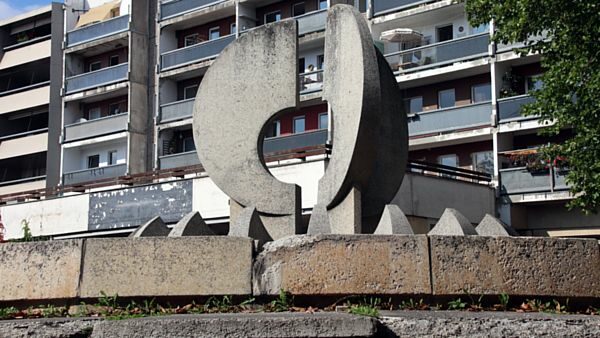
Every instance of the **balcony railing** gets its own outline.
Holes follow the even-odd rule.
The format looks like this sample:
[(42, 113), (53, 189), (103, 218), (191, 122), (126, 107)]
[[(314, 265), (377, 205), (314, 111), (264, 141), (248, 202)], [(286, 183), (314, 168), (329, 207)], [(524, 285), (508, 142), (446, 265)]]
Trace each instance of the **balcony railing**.
[(161, 11), (160, 16), (162, 20), (180, 15), (189, 12), (213, 5), (219, 3), (227, 1), (225, 0), (177, 0), (165, 2), (160, 4)]
[(389, 13), (396, 11), (405, 9), (416, 6), (423, 3), (431, 2), (434, 0), (371, 0), (373, 16), (377, 16)]
[(407, 50), (386, 54), (385, 57), (395, 74), (403, 74), (418, 71), (425, 69), (439, 67), (457, 62), (465, 61), (474, 59), (488, 55), (489, 39), (489, 32), (465, 37), (423, 46)]
[(104, 68), (96, 71), (85, 73), (67, 78), (66, 79), (65, 89), (67, 94), (107, 85), (127, 80), (128, 78), (128, 63), (124, 63), (116, 66)]
[(109, 116), (101, 118), (78, 123), (65, 126), (64, 136), (65, 134), (65, 141), (71, 141), (105, 135), (127, 130), (128, 117), (128, 113), (121, 113), (121, 114)]
[(540, 193), (547, 192), (564, 191), (569, 189), (569, 186), (565, 183), (566, 171), (555, 170), (554, 166), (540, 172), (531, 172), (525, 167), (517, 167), (519, 168), (500, 169), (501, 193), (506, 195), (513, 194)]
[(114, 165), (95, 168), (80, 170), (67, 173), (63, 174), (63, 185), (71, 185), (78, 184), (86, 182), (106, 179), (113, 178), (125, 175), (127, 170), (127, 164), (117, 164), (119, 165)]
[(521, 109), (523, 105), (535, 102), (535, 98), (529, 95), (521, 95), (507, 98), (499, 99), (498, 104), (499, 118), (500, 122), (511, 122), (509, 121), (528, 119), (537, 118), (534, 116), (525, 116), (521, 115)]
[(124, 15), (94, 24), (73, 30), (67, 33), (67, 47), (71, 47), (83, 43), (109, 36), (129, 30), (129, 15)]
[(409, 135), (414, 136), (446, 132), (483, 126), (490, 125), (492, 108), (491, 103), (489, 102), (478, 103), (465, 106), (453, 107), (413, 114), (409, 116), (408, 123)]
[(165, 104), (160, 107), (159, 123), (161, 123), (188, 118), (192, 117), (195, 98), (191, 98), (193, 99), (188, 99)]
[(181, 167), (191, 166), (200, 164), (198, 155), (196, 151), (192, 151), (188, 152), (185, 152), (163, 156), (159, 158), (160, 164), (160, 169), (169, 169)]
[(323, 70), (318, 70), (316, 71), (308, 72), (299, 74), (300, 87), (300, 95), (321, 91), (323, 86)]
[(311, 33), (325, 30), (327, 15), (327, 10), (319, 10), (295, 17), (298, 23), (298, 35), (303, 35)]
[(231, 34), (217, 39), (211, 40), (190, 46), (167, 52), (161, 55), (161, 70), (165, 70), (182, 66), (204, 60), (213, 58), (219, 55), (224, 48), (235, 39), (235, 34)]
[(318, 130), (284, 136), (269, 138), (265, 139), (263, 145), (263, 153), (276, 153), (289, 150), (321, 145), (325, 144), (327, 140), (328, 130), (326, 129), (322, 129)]

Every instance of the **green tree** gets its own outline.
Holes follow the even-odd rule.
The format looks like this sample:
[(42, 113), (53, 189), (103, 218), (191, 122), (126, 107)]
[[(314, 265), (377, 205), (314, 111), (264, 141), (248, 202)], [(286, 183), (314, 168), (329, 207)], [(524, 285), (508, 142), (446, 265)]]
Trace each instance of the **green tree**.
[[(530, 53), (538, 53), (542, 55), (541, 63), (544, 73), (541, 78), (543, 82), (543, 88), (532, 93), (537, 101), (524, 107), (523, 113), (527, 115), (539, 115), (541, 122), (551, 123), (540, 132), (549, 136), (558, 134), (561, 129), (572, 128), (573, 134), (565, 143), (552, 145), (545, 149), (544, 153), (549, 159), (559, 154), (567, 159), (570, 170), (567, 179), (576, 198), (569, 203), (569, 208), (578, 207), (587, 212), (596, 212), (600, 206), (600, 2), (596, 0), (467, 0), (466, 9), (470, 23), (475, 26), (493, 21), (495, 26), (494, 41), (502, 43), (525, 42), (526, 46), (519, 51), (523, 54)], [(542, 36), (546, 38), (530, 39)]]

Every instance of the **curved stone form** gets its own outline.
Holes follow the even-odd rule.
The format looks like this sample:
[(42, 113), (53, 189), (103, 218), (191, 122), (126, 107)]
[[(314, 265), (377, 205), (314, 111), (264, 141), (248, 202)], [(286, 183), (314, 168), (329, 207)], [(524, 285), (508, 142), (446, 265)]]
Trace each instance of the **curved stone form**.
[(486, 214), (482, 220), (475, 229), (478, 235), (483, 236), (518, 236), (518, 234), (511, 228), (496, 218), (491, 215)]
[(374, 233), (374, 234), (387, 235), (398, 234), (413, 235), (414, 232), (407, 218), (398, 205), (391, 204), (385, 205), (385, 207), (380, 221)]
[(215, 234), (206, 224), (198, 211), (194, 211), (189, 213), (177, 223), (169, 233), (168, 237), (200, 236), (211, 236)]
[[(194, 108), (193, 125), (195, 142), (201, 162), (215, 184), (233, 200), (243, 207), (254, 206), (272, 237), (276, 238), (298, 233), (301, 225), (300, 186), (281, 182), (271, 175), (264, 164), (262, 148), (262, 137), (268, 125), (281, 114), (297, 107), (299, 101), (297, 55), (297, 23), (293, 19), (265, 26), (246, 32), (224, 50), (207, 71), (199, 88)], [(277, 222), (269, 222), (269, 218), (275, 218)], [(238, 224), (234, 218), (232, 224)]]
[(273, 238), (269, 235), (256, 210), (254, 207), (246, 207), (241, 211), (236, 219), (230, 222), (230, 230), (227, 236), (240, 237), (249, 237), (255, 239), (258, 243), (258, 247), (261, 247), (265, 243), (273, 240)]
[(477, 235), (475, 229), (467, 218), (455, 209), (450, 208), (446, 208), (444, 212), (432, 230), (427, 234), (430, 235), (463, 236), (466, 235)]
[(157, 216), (152, 219), (146, 223), (140, 226), (133, 232), (128, 236), (133, 238), (142, 237), (166, 237), (171, 231), (166, 225), (160, 216)]

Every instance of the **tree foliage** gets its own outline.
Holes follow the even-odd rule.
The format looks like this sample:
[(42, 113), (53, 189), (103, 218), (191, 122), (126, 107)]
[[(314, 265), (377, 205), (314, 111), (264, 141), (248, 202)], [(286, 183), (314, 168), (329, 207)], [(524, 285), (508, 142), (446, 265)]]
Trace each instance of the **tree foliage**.
[(564, 143), (551, 145), (544, 151), (547, 156), (563, 155), (568, 161), (570, 170), (567, 179), (576, 198), (569, 203), (569, 207), (578, 207), (587, 212), (596, 212), (600, 206), (600, 2), (596, 0), (468, 0), (465, 6), (470, 23), (475, 26), (493, 21), (495, 26), (494, 41), (501, 43), (523, 42), (527, 43), (520, 53), (540, 53), (543, 57), (541, 63), (544, 73), (541, 78), (544, 84), (542, 89), (533, 92), (536, 102), (524, 107), (523, 113), (527, 115), (539, 115), (541, 122), (548, 122), (549, 126), (540, 132), (545, 135), (557, 135), (561, 129), (572, 129), (572, 136)]

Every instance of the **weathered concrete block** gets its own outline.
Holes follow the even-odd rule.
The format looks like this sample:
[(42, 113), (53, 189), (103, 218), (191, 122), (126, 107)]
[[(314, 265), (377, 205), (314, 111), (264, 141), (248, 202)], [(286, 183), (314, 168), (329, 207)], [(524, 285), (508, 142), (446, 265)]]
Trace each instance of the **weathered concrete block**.
[(63, 241), (51, 241), (24, 243), (8, 243), (0, 244), (0, 274), (1, 278), (0, 287), (0, 301), (35, 300), (60, 299), (73, 298), (77, 297), (83, 244), (83, 240), (65, 240)]
[(81, 298), (97, 298), (102, 290), (109, 295), (117, 294), (124, 297), (143, 296), (152, 297), (161, 296), (210, 295), (246, 295), (251, 293), (251, 274), (253, 242), (251, 238), (214, 237), (152, 238), (139, 238), (91, 239), (86, 242), (81, 284)]
[(451, 295), (468, 293), (478, 295), (494, 295), (505, 293), (510, 295), (568, 297), (600, 297), (600, 252), (596, 240), (522, 237), (445, 236), (430, 236), (433, 295)]
[(467, 218), (455, 209), (450, 208), (446, 208), (444, 212), (436, 224), (433, 228), (427, 235), (445, 235), (449, 236), (468, 235), (477, 235), (476, 231)]
[(167, 237), (174, 237), (197, 236), (214, 236), (215, 234), (213, 230), (208, 227), (201, 216), (199, 212), (195, 211), (189, 213), (178, 222), (169, 233)]
[(405, 215), (397, 205), (389, 204), (385, 206), (382, 216), (374, 233), (375, 234), (398, 234), (413, 235), (414, 233), (410, 223)]
[(166, 237), (170, 233), (171, 229), (168, 228), (160, 216), (156, 216), (150, 220), (146, 223), (140, 226), (133, 232), (129, 236), (130, 238), (151, 237)]
[(508, 226), (498, 219), (494, 217), (487, 213), (482, 220), (475, 229), (479, 236), (518, 236), (515, 230)]
[(253, 291), (255, 295), (277, 295), (281, 288), (295, 295), (315, 295), (372, 294), (427, 294), (431, 292), (429, 273), (428, 245), (426, 236), (380, 235), (326, 235), (306, 236), (292, 236), (265, 244), (263, 250), (256, 258), (253, 269)]

